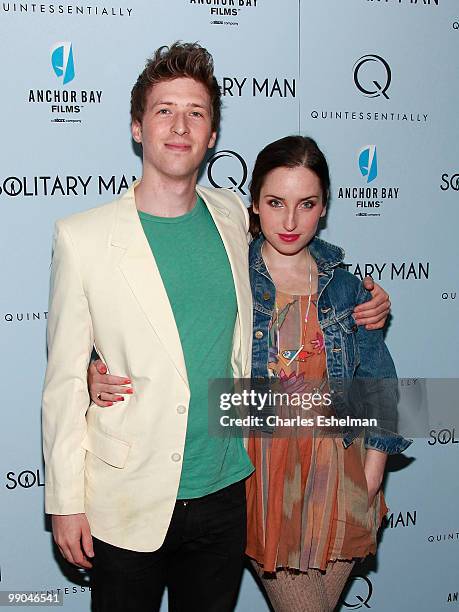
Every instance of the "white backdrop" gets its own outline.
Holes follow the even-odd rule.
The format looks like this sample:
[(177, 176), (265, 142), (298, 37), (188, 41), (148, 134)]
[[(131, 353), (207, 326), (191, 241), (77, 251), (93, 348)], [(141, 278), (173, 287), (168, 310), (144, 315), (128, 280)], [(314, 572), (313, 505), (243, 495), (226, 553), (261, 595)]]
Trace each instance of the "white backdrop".
[[(233, 188), (246, 199), (248, 178), (256, 153), (267, 143), (284, 135), (300, 132), (315, 137), (329, 158), (332, 177), (332, 200), (323, 237), (346, 248), (348, 268), (357, 275), (369, 269), (391, 295), (394, 312), (386, 338), (401, 376), (414, 379), (401, 390), (408, 400), (422, 406), (423, 384), (416, 378), (456, 378), (458, 373), (457, 278), (455, 234), (458, 220), (459, 175), (458, 132), (459, 6), (456, 0), (320, 0), (155, 0), (148, 2), (133, 0), (126, 4), (0, 2), (1, 151), (0, 166), (1, 243), (4, 275), (0, 297), (3, 385), (3, 425), (1, 431), (1, 505), (0, 590), (63, 590), (68, 612), (89, 610), (89, 592), (85, 575), (63, 565), (53, 550), (49, 526), (43, 514), (43, 474), (40, 433), (41, 388), (46, 361), (45, 336), (52, 227), (56, 219), (107, 201), (125, 189), (134, 176), (140, 176), (141, 161), (132, 144), (129, 128), (129, 91), (154, 48), (175, 40), (198, 41), (213, 53), (218, 78), (225, 94), (221, 133), (209, 165), (203, 171), (201, 183)], [(437, 424), (434, 418), (430, 437), (416, 440), (404, 457), (392, 462), (385, 492), (391, 511), (376, 558), (357, 567), (341, 609), (406, 610), (434, 611), (459, 607), (457, 559), (459, 540), (457, 466), (459, 431), (453, 420)], [(265, 611), (269, 608), (249, 574), (245, 575), (237, 610)], [(440, 400), (431, 392), (429, 408), (433, 415)], [(440, 402), (456, 407), (450, 394)]]

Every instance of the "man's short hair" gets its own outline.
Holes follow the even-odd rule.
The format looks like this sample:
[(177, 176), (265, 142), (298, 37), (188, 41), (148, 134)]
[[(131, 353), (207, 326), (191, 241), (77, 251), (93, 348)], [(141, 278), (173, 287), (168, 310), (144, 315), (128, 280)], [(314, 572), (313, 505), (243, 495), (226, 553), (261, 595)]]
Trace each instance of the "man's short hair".
[(197, 43), (186, 43), (176, 42), (169, 47), (163, 46), (156, 50), (153, 56), (147, 60), (145, 68), (139, 76), (131, 92), (131, 120), (141, 123), (145, 109), (147, 95), (153, 85), (159, 82), (184, 77), (192, 78), (205, 86), (210, 96), (211, 108), (212, 131), (217, 131), (219, 127), (221, 114), (221, 91), (214, 74), (214, 67), (212, 55), (203, 47)]

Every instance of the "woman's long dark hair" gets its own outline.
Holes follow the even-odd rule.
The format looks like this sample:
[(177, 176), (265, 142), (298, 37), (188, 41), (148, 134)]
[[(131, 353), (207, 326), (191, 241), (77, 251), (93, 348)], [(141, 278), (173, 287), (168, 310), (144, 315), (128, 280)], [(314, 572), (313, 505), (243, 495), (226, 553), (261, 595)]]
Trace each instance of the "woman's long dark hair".
[(262, 186), (268, 173), (278, 167), (285, 167), (289, 168), (300, 167), (307, 168), (316, 174), (320, 182), (323, 195), (323, 205), (326, 206), (329, 196), (330, 182), (328, 165), (324, 155), (313, 138), (297, 135), (282, 138), (267, 145), (258, 155), (255, 163), (249, 188), (252, 204), (248, 209), (250, 218), (250, 232), (254, 238), (261, 232), (259, 217), (253, 210), (253, 203), (258, 203)]

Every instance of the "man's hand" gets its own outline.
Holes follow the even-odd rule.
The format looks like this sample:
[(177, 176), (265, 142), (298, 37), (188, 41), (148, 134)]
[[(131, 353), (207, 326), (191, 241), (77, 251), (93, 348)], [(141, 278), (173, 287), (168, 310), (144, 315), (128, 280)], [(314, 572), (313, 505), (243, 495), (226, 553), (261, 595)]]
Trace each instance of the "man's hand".
[(88, 521), (85, 514), (74, 514), (70, 515), (52, 515), (52, 526), (54, 539), (61, 553), (65, 559), (76, 566), (88, 569), (93, 566), (87, 559), (94, 557), (92, 538)]
[(112, 406), (114, 402), (124, 401), (122, 394), (133, 394), (133, 389), (126, 386), (131, 384), (130, 378), (114, 376), (107, 374), (107, 368), (103, 362), (99, 359), (91, 363), (88, 369), (88, 373), (87, 377), (90, 396), (93, 402), (102, 407)]
[(390, 303), (389, 296), (371, 277), (367, 276), (363, 281), (364, 287), (371, 292), (372, 298), (371, 300), (355, 307), (353, 314), (357, 325), (365, 325), (366, 330), (373, 330), (383, 328), (390, 312)]

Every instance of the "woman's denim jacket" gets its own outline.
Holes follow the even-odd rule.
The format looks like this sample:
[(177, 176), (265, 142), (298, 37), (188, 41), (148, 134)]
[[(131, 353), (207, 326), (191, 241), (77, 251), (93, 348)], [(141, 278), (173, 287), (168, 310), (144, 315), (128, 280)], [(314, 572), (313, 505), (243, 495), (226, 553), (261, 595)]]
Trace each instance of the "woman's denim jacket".
[[(357, 326), (352, 315), (354, 307), (370, 299), (371, 295), (354, 275), (339, 267), (344, 257), (344, 251), (340, 248), (315, 237), (309, 245), (310, 252), (318, 266), (318, 311), (319, 323), (324, 335), (327, 369), (334, 410), (338, 418), (348, 415), (351, 395), (349, 391), (350, 384), (360, 379), (358, 401), (360, 408), (356, 410), (356, 400), (352, 400), (352, 416), (359, 414), (366, 418), (377, 418), (385, 427), (365, 428), (365, 444), (367, 448), (372, 448), (391, 454), (403, 452), (411, 442), (396, 433), (397, 413), (397, 394), (398, 388), (395, 368), (389, 352), (384, 342), (382, 330), (367, 331), (363, 326)], [(250, 277), (254, 305), (253, 324), (252, 379), (264, 380), (268, 377), (268, 357), (269, 325), (275, 304), (275, 287), (261, 255), (261, 248), (265, 237), (261, 234), (250, 243), (249, 255)], [(344, 446), (348, 447), (361, 431), (357, 429), (345, 428), (342, 433)]]

